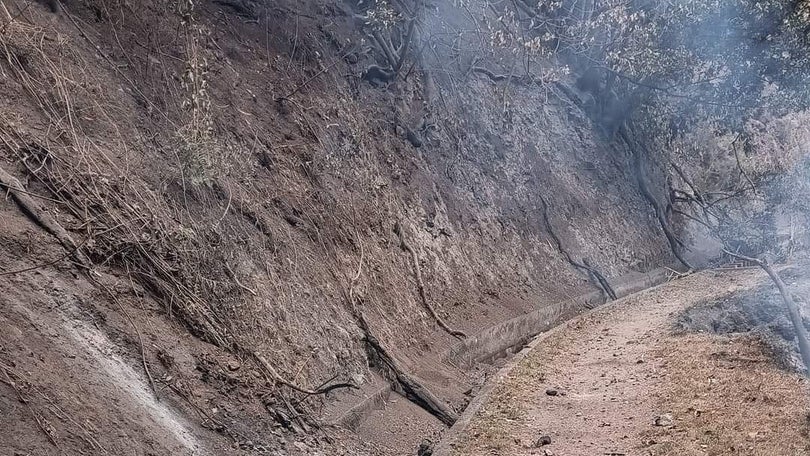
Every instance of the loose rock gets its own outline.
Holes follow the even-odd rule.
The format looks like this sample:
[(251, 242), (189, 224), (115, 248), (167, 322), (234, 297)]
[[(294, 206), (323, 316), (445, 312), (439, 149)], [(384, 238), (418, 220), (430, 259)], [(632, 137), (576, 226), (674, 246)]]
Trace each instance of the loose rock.
[(674, 425), (674, 419), (671, 414), (664, 414), (654, 417), (654, 426), (666, 427)]
[(417, 451), (417, 456), (433, 456), (434, 446), (433, 442), (428, 439), (424, 439), (420, 444)]
[(547, 435), (543, 435), (537, 440), (533, 446), (536, 447), (540, 447), (551, 444), (552, 442), (551, 437)]

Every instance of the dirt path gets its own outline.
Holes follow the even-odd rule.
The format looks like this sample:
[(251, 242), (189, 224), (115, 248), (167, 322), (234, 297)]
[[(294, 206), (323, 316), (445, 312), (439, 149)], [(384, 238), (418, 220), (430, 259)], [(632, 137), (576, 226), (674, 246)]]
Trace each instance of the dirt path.
[(756, 271), (731, 273), (701, 273), (628, 298), (590, 314), (547, 337), (498, 385), (453, 447), (456, 454), (463, 455), (784, 455), (810, 454), (807, 435), (808, 387), (803, 379), (775, 368), (766, 356), (764, 346), (748, 336), (673, 335), (672, 319), (689, 307), (703, 300), (722, 297), (737, 289), (757, 285), (764, 278)]

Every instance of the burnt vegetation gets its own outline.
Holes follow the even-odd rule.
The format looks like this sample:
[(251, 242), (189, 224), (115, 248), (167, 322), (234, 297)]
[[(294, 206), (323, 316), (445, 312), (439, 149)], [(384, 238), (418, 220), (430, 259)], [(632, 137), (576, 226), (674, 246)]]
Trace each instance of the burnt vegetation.
[[(804, 131), (793, 132), (792, 144), (776, 144), (793, 151), (759, 150), (752, 143), (760, 140), (750, 127), (765, 120), (804, 115), (810, 99), (805, 81), (810, 77), (810, 62), (807, 55), (810, 8), (806, 2), (770, 1), (685, 1), (672, 3), (607, 1), (491, 2), (458, 1), (448, 5), (383, 0), (363, 3), (365, 9), (355, 14), (369, 42), (374, 62), (362, 74), (372, 84), (396, 80), (410, 51), (413, 60), (405, 78), (417, 72), (423, 76), (425, 112), (431, 116), (435, 110), (432, 92), (452, 93), (469, 78), (480, 74), (496, 85), (528, 85), (566, 99), (585, 112), (607, 140), (628, 149), (639, 192), (648, 203), (675, 257), (688, 269), (692, 269), (685, 225), (698, 223), (723, 243), (746, 242), (753, 251), (760, 251), (773, 235), (774, 223), (753, 227), (737, 209), (772, 192), (758, 192), (756, 187), (782, 179), (779, 185), (801, 185), (801, 176), (784, 182), (785, 171), (806, 168)], [(701, 184), (717, 187), (721, 179), (725, 188), (698, 189), (689, 175), (698, 158), (686, 150), (715, 147), (695, 142), (695, 133), (710, 128), (716, 138), (735, 138), (719, 156), (733, 152), (736, 169), (715, 170), (717, 178)], [(414, 128), (404, 125), (404, 136), (416, 147), (423, 145)], [(504, 117), (509, 115), (509, 89), (503, 88)], [(769, 156), (780, 155), (784, 163), (768, 169)], [(703, 153), (703, 160), (725, 161), (725, 157), (708, 157)], [(571, 263), (575, 268), (587, 271), (581, 264)]]
[[(486, 1), (381, 0), (305, 2), (238, 0), (149, 2), (147, 6), (104, 0), (73, 1), (2, 1), (0, 8), (0, 71), (14, 94), (0, 109), (0, 184), (28, 216), (55, 237), (68, 253), (59, 260), (0, 271), (8, 276), (50, 265), (72, 266), (92, 282), (98, 269), (141, 285), (171, 322), (253, 368), (258, 374), (247, 383), (261, 391), (265, 408), (293, 428), (317, 427), (316, 411), (328, 395), (357, 388), (373, 369), (405, 397), (450, 427), (458, 418), (456, 410), (418, 378), (420, 348), (435, 344), (437, 353), (479, 329), (478, 313), (458, 303), (485, 301), (495, 287), (514, 288), (518, 296), (556, 285), (539, 265), (560, 262), (549, 270), (571, 275), (614, 301), (611, 273), (620, 272), (617, 243), (636, 244), (661, 265), (677, 261), (686, 272), (725, 255), (745, 257), (764, 267), (785, 290), (771, 264), (755, 257), (767, 252), (782, 262), (805, 253), (808, 242), (810, 171), (810, 5), (807, 1), (687, 0), (672, 2), (622, 0)], [(653, 226), (658, 250), (637, 239), (579, 238), (579, 227), (561, 226), (575, 215), (582, 183), (560, 179), (541, 153), (506, 167), (512, 144), (476, 130), (482, 123), (495, 124), (504, 137), (555, 134), (554, 115), (576, 125), (565, 131), (603, 154), (584, 178), (600, 188), (591, 213), (641, 214), (638, 219), (610, 228), (615, 234), (628, 225)], [(142, 368), (153, 384), (148, 365), (159, 350), (139, 341)], [(513, 181), (527, 182), (511, 214), (496, 205), (509, 206)], [(171, 390), (179, 388), (168, 367), (161, 374)], [(798, 314), (787, 290), (783, 292), (792, 317)], [(496, 191), (481, 182), (500, 183)]]

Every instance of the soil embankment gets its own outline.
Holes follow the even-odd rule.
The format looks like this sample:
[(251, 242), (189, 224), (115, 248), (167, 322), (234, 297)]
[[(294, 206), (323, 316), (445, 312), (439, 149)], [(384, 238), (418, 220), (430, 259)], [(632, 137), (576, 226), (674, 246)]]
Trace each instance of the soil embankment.
[[(275, 447), (286, 454), (341, 453), (352, 447), (363, 454), (408, 452), (446, 427), (425, 411), (394, 395), (414, 431), (396, 430), (398, 442), (357, 421), (360, 437), (322, 425), (391, 383), (370, 358), (356, 309), (409, 377), (416, 378), (453, 412), (460, 412), (492, 367), (485, 364), (465, 368), (447, 361), (446, 353), (458, 341), (437, 323), (471, 334), (599, 287), (588, 274), (572, 266), (566, 257), (587, 261), (610, 280), (629, 274), (643, 274), (671, 261), (669, 249), (649, 206), (638, 190), (625, 146), (605, 138), (569, 100), (520, 85), (506, 91), (467, 69), (434, 89), (441, 106), (424, 107), (424, 71), (414, 64), (409, 77), (381, 87), (360, 78), (374, 59), (353, 15), (356, 3), (339, 0), (258, 2), (157, 2), (65, 1), (58, 15), (38, 2), (4, 0), (0, 9), (0, 168), (11, 177), (2, 189), (10, 195), (0, 206), (0, 344), (2, 409), (0, 425), (17, 426), (15, 435), (0, 436), (0, 452), (121, 453), (134, 446), (134, 435), (144, 435), (143, 453), (251, 454)], [(429, 113), (419, 149), (400, 134), (401, 124), (413, 125)], [(312, 396), (300, 391), (352, 382), (362, 389)], [(373, 422), (396, 421), (398, 410), (383, 417), (373, 414)]]

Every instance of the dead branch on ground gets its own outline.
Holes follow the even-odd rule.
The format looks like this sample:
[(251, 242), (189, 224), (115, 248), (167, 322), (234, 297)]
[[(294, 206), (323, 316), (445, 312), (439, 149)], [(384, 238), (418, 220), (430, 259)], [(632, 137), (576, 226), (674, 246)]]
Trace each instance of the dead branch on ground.
[(0, 185), (6, 188), (23, 211), (28, 217), (55, 237), (72, 255), (77, 262), (86, 269), (90, 268), (91, 262), (80, 250), (80, 245), (75, 243), (71, 236), (64, 227), (47, 212), (42, 210), (30, 196), (25, 192), (19, 190), (24, 188), (19, 180), (0, 167)]
[(574, 260), (568, 252), (563, 246), (561, 241), (555, 232), (551, 223), (548, 212), (548, 205), (544, 197), (540, 194), (539, 198), (541, 202), (543, 219), (545, 226), (547, 232), (554, 242), (558, 250), (571, 265), (576, 269), (586, 272), (591, 282), (596, 284), (605, 294), (610, 300), (616, 300), (617, 296), (614, 290), (606, 278), (594, 267), (589, 263), (587, 259), (583, 258), (581, 263)]

